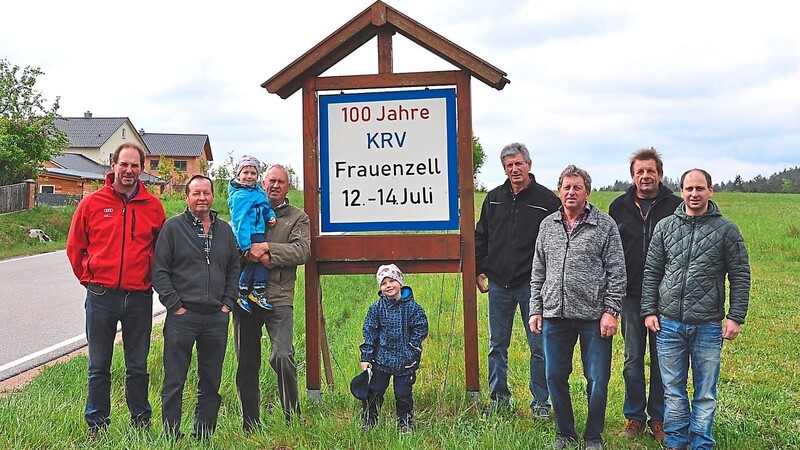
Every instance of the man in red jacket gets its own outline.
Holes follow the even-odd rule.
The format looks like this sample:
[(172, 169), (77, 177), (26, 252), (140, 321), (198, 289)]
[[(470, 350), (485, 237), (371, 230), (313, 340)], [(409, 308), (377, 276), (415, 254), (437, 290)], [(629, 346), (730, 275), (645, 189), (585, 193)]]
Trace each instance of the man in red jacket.
[(88, 439), (92, 443), (110, 422), (111, 363), (117, 322), (121, 322), (126, 366), (125, 390), (127, 404), (131, 414), (131, 425), (136, 428), (149, 428), (151, 409), (147, 396), (149, 378), (147, 364), (152, 326), (152, 293), (150, 269), (156, 239), (165, 220), (163, 204), (147, 191), (139, 177), (145, 162), (145, 150), (133, 143), (124, 143), (115, 150), (112, 159), (112, 172), (107, 175), (104, 187), (83, 198), (73, 216), (68, 237), (66, 251), (74, 273), (87, 290), (85, 305), (86, 315), (86, 333), (89, 351), (88, 388), (85, 416), (89, 429)]

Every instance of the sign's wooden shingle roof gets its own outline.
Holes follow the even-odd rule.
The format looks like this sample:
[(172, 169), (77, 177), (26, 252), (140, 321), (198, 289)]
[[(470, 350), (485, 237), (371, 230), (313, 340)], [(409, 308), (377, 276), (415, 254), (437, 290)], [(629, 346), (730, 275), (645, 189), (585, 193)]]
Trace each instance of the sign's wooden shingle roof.
[(318, 76), (330, 68), (377, 35), (379, 31), (386, 30), (391, 33), (398, 33), (462, 70), (468, 71), (471, 76), (500, 91), (509, 81), (505, 72), (497, 68), (383, 2), (378, 0), (366, 9), (261, 85), (270, 93), (274, 93), (285, 99), (302, 87), (303, 79)]

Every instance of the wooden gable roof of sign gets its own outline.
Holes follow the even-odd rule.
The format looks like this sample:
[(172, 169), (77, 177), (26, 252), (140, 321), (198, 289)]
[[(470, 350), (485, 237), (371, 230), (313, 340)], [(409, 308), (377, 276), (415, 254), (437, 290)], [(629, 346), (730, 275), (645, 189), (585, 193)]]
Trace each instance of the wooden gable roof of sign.
[(398, 33), (471, 75), (486, 84), (500, 91), (509, 81), (505, 72), (497, 68), (383, 2), (378, 0), (333, 33), (265, 82), (261, 86), (285, 99), (302, 87), (303, 79), (320, 75), (377, 35), (381, 32)]

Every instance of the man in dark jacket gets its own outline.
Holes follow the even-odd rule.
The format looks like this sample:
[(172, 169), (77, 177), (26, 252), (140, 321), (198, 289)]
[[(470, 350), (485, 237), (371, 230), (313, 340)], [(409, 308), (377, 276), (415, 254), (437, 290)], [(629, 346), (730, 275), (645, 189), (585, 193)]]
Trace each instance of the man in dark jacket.
[[(627, 288), (621, 311), (621, 329), (625, 346), (625, 358), (623, 372), (625, 387), (624, 414), (628, 421), (621, 435), (631, 438), (641, 435), (648, 425), (654, 439), (662, 442), (665, 436), (663, 429), (663, 411), (664, 407), (663, 390), (658, 363), (655, 334), (649, 333), (641, 316), (641, 289), (645, 258), (655, 224), (673, 213), (682, 200), (661, 183), (663, 176), (663, 164), (659, 153), (653, 148), (638, 150), (630, 159), (630, 172), (633, 185), (628, 191), (614, 200), (609, 207), (609, 214), (617, 223), (624, 249), (627, 275)], [(645, 352), (649, 345), (650, 355), (650, 375), (649, 398), (647, 394), (644, 366)]]
[(229, 313), (233, 308), (237, 293), (239, 270), (239, 255), (231, 227), (211, 209), (214, 197), (212, 180), (202, 175), (195, 175), (186, 183), (187, 209), (166, 222), (156, 245), (153, 273), (153, 285), (167, 311), (164, 327), (164, 382), (162, 392), (162, 417), (166, 434), (173, 439), (180, 439), (182, 395), (192, 355), (192, 347), (197, 345), (198, 384), (193, 434), (197, 439), (209, 438), (216, 426), (221, 400), (219, 390), (228, 335)]
[(541, 336), (531, 332), (528, 327), (531, 265), (540, 224), (544, 218), (559, 209), (560, 201), (554, 193), (538, 183), (531, 173), (531, 159), (526, 145), (513, 142), (502, 149), (500, 159), (508, 180), (488, 193), (483, 203), (480, 216), (475, 231), (477, 286), (481, 293), (489, 292), (489, 330), (490, 348), (488, 358), (488, 374), (491, 402), (484, 413), (491, 413), (499, 407), (508, 407), (511, 395), (507, 382), (508, 362), (508, 349), (515, 315), (518, 308), (530, 351), (529, 368), (530, 372), (529, 389), (533, 398), (530, 405), (536, 418), (545, 420), (549, 418), (550, 403), (545, 374), (545, 362)]
[(135, 143), (123, 143), (114, 152), (112, 158), (112, 172), (107, 175), (104, 187), (83, 198), (73, 215), (66, 246), (66, 253), (75, 275), (86, 288), (86, 331), (89, 355), (88, 376), (88, 393), (84, 416), (89, 428), (88, 439), (91, 444), (110, 423), (111, 393), (111, 365), (118, 322), (121, 323), (125, 358), (125, 397), (131, 416), (131, 425), (136, 428), (149, 428), (152, 411), (147, 397), (149, 380), (147, 361), (149, 351), (153, 308), (150, 268), (155, 243), (165, 219), (163, 204), (148, 191), (139, 177), (145, 162), (145, 151)]
[[(684, 203), (674, 214), (656, 225), (647, 256), (642, 289), (642, 312), (647, 328), (656, 333), (659, 364), (665, 392), (664, 426), (668, 448), (712, 449), (715, 443), (712, 432), (717, 399), (717, 388), (723, 339), (733, 340), (739, 335), (747, 313), (751, 278), (747, 251), (741, 234), (735, 224), (723, 217), (716, 204), (710, 200), (713, 190), (710, 174), (700, 169), (691, 169), (681, 176), (681, 192)], [(693, 371), (693, 399), (690, 406), (686, 388), (690, 363)], [(729, 282), (729, 310), (725, 311), (725, 276)]]

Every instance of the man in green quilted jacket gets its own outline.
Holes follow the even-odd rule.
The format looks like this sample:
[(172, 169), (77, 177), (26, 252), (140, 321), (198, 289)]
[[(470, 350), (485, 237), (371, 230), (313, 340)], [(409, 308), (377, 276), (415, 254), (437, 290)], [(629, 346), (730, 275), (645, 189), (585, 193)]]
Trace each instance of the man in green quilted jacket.
[[(647, 328), (656, 333), (657, 349), (665, 396), (664, 429), (669, 449), (712, 449), (715, 443), (712, 433), (716, 404), (722, 345), (724, 339), (733, 340), (739, 336), (747, 314), (751, 276), (747, 253), (741, 233), (736, 225), (723, 217), (717, 205), (709, 199), (713, 193), (712, 177), (703, 169), (691, 169), (681, 176), (681, 195), (684, 201), (671, 216), (664, 219), (656, 225), (646, 259), (642, 292), (642, 312)], [(690, 363), (693, 371), (693, 398), (690, 405), (686, 388)], [(726, 312), (725, 295), (726, 277), (729, 283), (729, 304)]]

